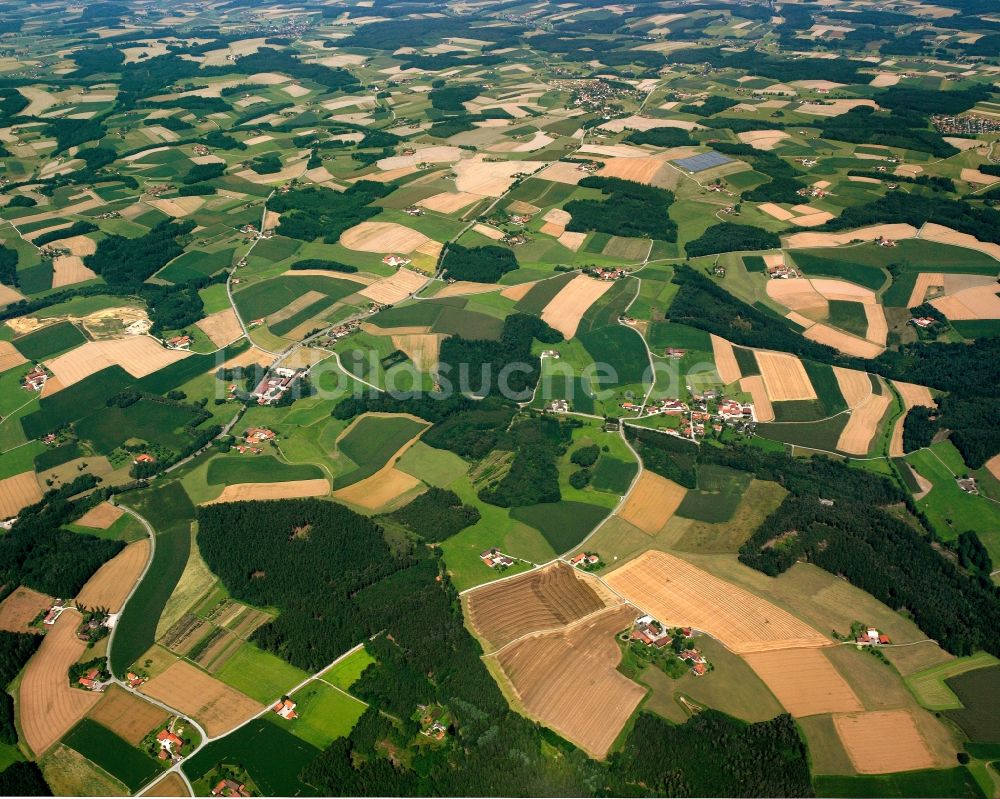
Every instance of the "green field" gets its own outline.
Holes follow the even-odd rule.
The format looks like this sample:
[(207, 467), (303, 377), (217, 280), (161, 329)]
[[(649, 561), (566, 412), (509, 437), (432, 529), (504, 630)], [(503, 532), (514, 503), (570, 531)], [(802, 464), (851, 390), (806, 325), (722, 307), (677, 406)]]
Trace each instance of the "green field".
[(984, 652), (979, 652), (974, 655), (956, 659), (913, 674), (905, 678), (906, 684), (917, 699), (923, 706), (936, 711), (963, 708), (962, 703), (945, 681), (947, 679), (972, 670), (1000, 664), (996, 658)]
[(186, 281), (210, 275), (222, 269), (229, 268), (232, 264), (235, 248), (230, 248), (210, 253), (198, 250), (190, 250), (172, 261), (155, 275), (159, 279), (174, 283), (182, 283)]
[(287, 464), (270, 455), (245, 455), (241, 456), (223, 456), (215, 458), (208, 464), (206, 480), (209, 485), (227, 485), (241, 483), (266, 482), (280, 482), (324, 478), (324, 473), (320, 468), (312, 464)]
[(404, 416), (375, 416), (367, 415), (360, 418), (337, 444), (339, 451), (351, 461), (355, 466), (337, 477), (334, 483), (334, 489), (345, 487), (372, 475), (384, 466), (402, 446), (426, 428), (426, 424)]
[(844, 331), (863, 338), (866, 336), (868, 327), (866, 314), (862, 303), (858, 302), (838, 300), (828, 300), (829, 314), (828, 321), (831, 325)]
[(945, 711), (945, 715), (961, 727), (972, 741), (988, 743), (1000, 743), (1000, 665), (994, 665), (946, 678), (946, 683), (962, 703), (963, 708)]
[(215, 676), (219, 679), (249, 696), (263, 703), (273, 702), (309, 677), (306, 673), (275, 656), (247, 643), (239, 649), (233, 657), (228, 660)]
[[(319, 755), (320, 749), (293, 735), (278, 724), (284, 720), (270, 714), (242, 727), (224, 738), (211, 743), (185, 762), (182, 767), (186, 775), (196, 783), (221, 763), (238, 765), (245, 769), (265, 796), (315, 796), (316, 791), (298, 779), (300, 772)], [(213, 786), (202, 785), (204, 795)]]
[(437, 449), (418, 441), (406, 451), (397, 463), (397, 468), (420, 479), (431, 486), (445, 488), (467, 473), (469, 466), (461, 457), (447, 450)]
[(357, 680), (368, 666), (377, 661), (362, 647), (333, 665), (320, 675), (321, 679), (344, 691), (348, 690)]
[(617, 376), (617, 380), (601, 383), (605, 389), (615, 385), (627, 385), (640, 384), (648, 379), (650, 367), (648, 353), (640, 335), (636, 331), (621, 325), (601, 327), (579, 335), (579, 339), (596, 364), (606, 364)]
[(576, 277), (577, 272), (563, 274), (537, 282), (515, 306), (515, 311), (538, 315), (563, 287)]
[(666, 322), (654, 322), (650, 324), (647, 338), (651, 347), (658, 348), (670, 347), (712, 353), (712, 347), (710, 335), (705, 331), (682, 324), (668, 321)]
[(290, 732), (305, 741), (321, 749), (325, 749), (333, 740), (348, 736), (366, 708), (366, 704), (319, 680), (314, 680), (291, 696), (292, 700), (297, 703), (296, 713), (300, 716), (287, 725)]
[(249, 342), (242, 339), (215, 353), (195, 354), (180, 360), (139, 380), (136, 385), (140, 390), (158, 394), (164, 394), (183, 385), (191, 380), (217, 368), (219, 364), (247, 350), (250, 346)]
[(175, 481), (126, 495), (127, 504), (150, 522), (156, 534), (153, 559), (143, 579), (129, 600), (113, 632), (110, 665), (114, 674), (119, 676), (147, 650), (154, 644), (157, 623), (187, 564), (191, 546), (191, 526), (195, 513), (194, 508), (180, 483)]
[(161, 772), (162, 768), (159, 762), (137, 748), (132, 746), (110, 730), (100, 724), (89, 719), (83, 719), (63, 738), (63, 743), (75, 750), (99, 766), (126, 785), (131, 791), (135, 792)]
[(638, 469), (637, 464), (620, 460), (602, 453), (593, 471), (592, 484), (594, 488), (623, 496), (627, 491)]
[(13, 343), (18, 350), (29, 360), (38, 361), (51, 357), (85, 343), (87, 339), (75, 325), (67, 321), (63, 321), (43, 328), (15, 339)]
[(116, 406), (105, 407), (77, 422), (75, 429), (80, 438), (91, 443), (98, 452), (108, 454), (123, 442), (133, 438), (178, 451), (192, 439), (181, 429), (195, 418), (194, 409), (144, 398), (123, 409)]
[(850, 799), (866, 797), (897, 797), (909, 799), (924, 799), (960, 797), (970, 799), (985, 799), (982, 791), (972, 774), (964, 766), (950, 769), (914, 771), (888, 775), (866, 776), (841, 776), (817, 775), (814, 779), (814, 786), (817, 796)]
[(134, 379), (120, 367), (112, 366), (91, 375), (51, 396), (40, 399), (40, 408), (22, 419), (22, 426), (26, 435), (30, 438), (39, 438), (52, 431), (71, 422), (77, 421), (94, 409), (103, 407), (108, 399), (126, 387), (134, 383)]
[(608, 508), (581, 502), (563, 500), (555, 503), (546, 503), (514, 508), (510, 512), (511, 517), (538, 530), (556, 553), (566, 552), (575, 546), (608, 515)]
[(265, 317), (285, 307), (308, 292), (315, 291), (326, 296), (331, 303), (364, 288), (363, 284), (346, 279), (312, 275), (282, 275), (277, 277), (255, 283), (235, 293), (234, 300), (242, 318), (246, 320), (251, 320)]
[(879, 266), (853, 261), (854, 249), (846, 252), (834, 250), (797, 250), (792, 256), (795, 263), (806, 277), (826, 277), (839, 278), (878, 291), (885, 282), (887, 275)]
[(750, 483), (751, 476), (747, 473), (712, 464), (705, 464), (698, 468), (698, 488), (687, 492), (677, 510), (677, 515), (709, 523), (722, 523), (731, 519)]

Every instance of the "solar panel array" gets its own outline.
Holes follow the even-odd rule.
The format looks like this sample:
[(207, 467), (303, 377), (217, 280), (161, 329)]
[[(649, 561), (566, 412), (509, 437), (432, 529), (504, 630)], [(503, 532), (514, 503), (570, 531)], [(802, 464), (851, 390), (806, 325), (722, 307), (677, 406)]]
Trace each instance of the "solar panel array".
[(693, 173), (704, 171), (730, 162), (734, 160), (713, 150), (709, 152), (675, 160), (674, 163), (686, 170)]

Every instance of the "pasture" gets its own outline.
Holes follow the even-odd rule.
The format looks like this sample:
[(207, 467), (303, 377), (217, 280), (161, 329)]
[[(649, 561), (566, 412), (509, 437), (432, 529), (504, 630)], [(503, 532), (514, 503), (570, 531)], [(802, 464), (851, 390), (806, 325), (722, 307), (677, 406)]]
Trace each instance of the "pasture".
[(312, 464), (291, 464), (283, 462), (270, 455), (245, 455), (241, 456), (221, 456), (209, 461), (206, 477), (208, 485), (226, 485), (242, 483), (267, 482), (279, 482), (303, 480), (320, 479), (324, 476), (320, 468)]
[(262, 703), (277, 701), (282, 695), (307, 679), (308, 675), (304, 672), (272, 654), (264, 651), (247, 642), (228, 660), (216, 674), (218, 679), (256, 700)]
[(130, 791), (134, 792), (151, 780), (161, 771), (161, 764), (142, 751), (136, 748), (102, 725), (88, 718), (83, 720), (63, 739), (63, 743), (89, 759), (127, 786)]
[(364, 703), (327, 684), (321, 680), (313, 680), (290, 697), (297, 703), (296, 711), (300, 717), (288, 723), (289, 732), (320, 749), (326, 749), (334, 740), (348, 736), (367, 707)]
[(979, 652), (973, 655), (954, 659), (910, 675), (905, 678), (905, 683), (922, 706), (935, 711), (958, 709), (962, 708), (963, 704), (948, 685), (947, 680), (970, 671), (1000, 664), (996, 658), (984, 652)]
[(342, 690), (347, 691), (357, 680), (368, 666), (377, 661), (362, 647), (336, 663), (320, 675), (321, 679)]

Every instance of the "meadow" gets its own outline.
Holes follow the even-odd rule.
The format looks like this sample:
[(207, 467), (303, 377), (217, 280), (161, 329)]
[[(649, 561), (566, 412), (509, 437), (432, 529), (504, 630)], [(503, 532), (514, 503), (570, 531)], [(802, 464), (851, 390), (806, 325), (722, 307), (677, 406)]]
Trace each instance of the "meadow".
[(286, 464), (271, 455), (244, 455), (240, 456), (221, 456), (213, 459), (209, 462), (205, 479), (209, 485), (223, 485), (241, 483), (266, 482), (280, 482), (321, 478), (325, 475), (320, 468), (312, 464)]
[(133, 792), (137, 791), (162, 771), (160, 763), (141, 750), (132, 746), (102, 725), (89, 719), (83, 719), (63, 738), (63, 743), (89, 759), (127, 786)]
[(78, 346), (87, 340), (81, 331), (72, 322), (64, 321), (43, 328), (19, 337), (13, 341), (15, 346), (28, 360), (39, 361), (49, 358)]
[(336, 739), (347, 737), (367, 707), (364, 703), (328, 685), (321, 680), (314, 680), (291, 696), (292, 700), (298, 704), (296, 711), (299, 715), (298, 719), (292, 720), (288, 728), (290, 732), (305, 741), (323, 750)]
[(219, 679), (250, 697), (263, 703), (274, 702), (293, 688), (307, 679), (307, 674), (270, 653), (262, 651), (252, 644), (246, 643), (222, 667), (215, 676)]
[(425, 423), (403, 416), (384, 417), (380, 416), (366, 416), (360, 418), (350, 430), (339, 440), (337, 445), (340, 452), (355, 464), (355, 468), (347, 470), (335, 479), (334, 488), (338, 489), (356, 483), (380, 470), (400, 448), (426, 427)]

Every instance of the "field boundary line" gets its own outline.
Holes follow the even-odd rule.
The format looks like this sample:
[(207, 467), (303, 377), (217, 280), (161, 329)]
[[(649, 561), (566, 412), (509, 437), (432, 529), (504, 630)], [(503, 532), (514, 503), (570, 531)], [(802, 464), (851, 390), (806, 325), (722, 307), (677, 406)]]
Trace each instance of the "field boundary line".
[(557, 627), (546, 628), (525, 633), (517, 638), (490, 652), (484, 652), (481, 658), (495, 657), (507, 648), (525, 639), (571, 630), (580, 624), (607, 611), (623, 607), (632, 603), (623, 600), (617, 604), (609, 605), (591, 612), (577, 619)]

